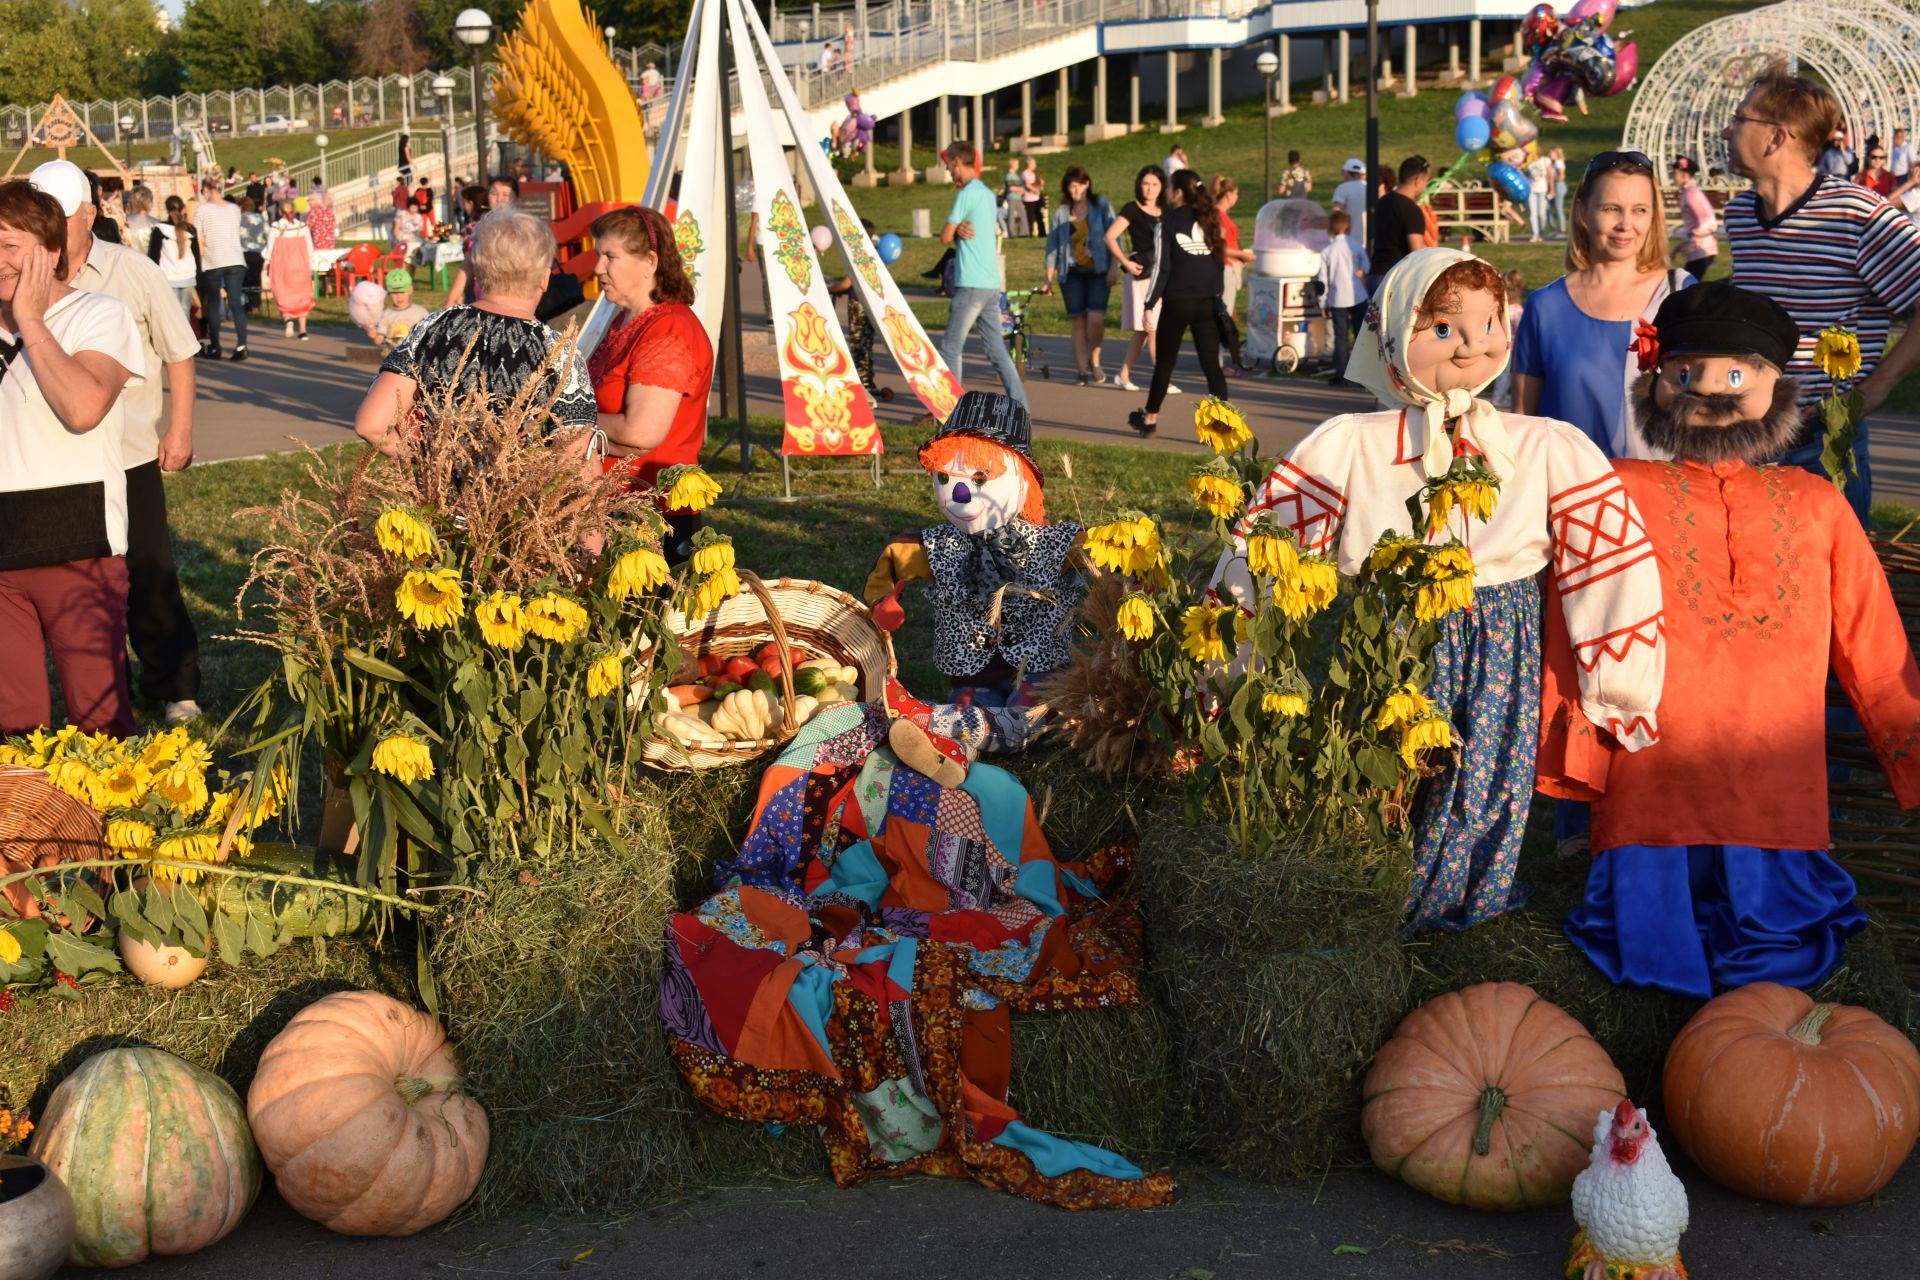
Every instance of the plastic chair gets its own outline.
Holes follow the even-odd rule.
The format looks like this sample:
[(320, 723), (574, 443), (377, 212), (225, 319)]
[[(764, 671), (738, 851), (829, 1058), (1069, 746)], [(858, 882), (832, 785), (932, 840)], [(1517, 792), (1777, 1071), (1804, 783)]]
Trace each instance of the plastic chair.
[(356, 282), (373, 278), (381, 260), (380, 250), (373, 244), (364, 242), (356, 245), (337, 261), (334, 268), (334, 279), (336, 294), (343, 296)]

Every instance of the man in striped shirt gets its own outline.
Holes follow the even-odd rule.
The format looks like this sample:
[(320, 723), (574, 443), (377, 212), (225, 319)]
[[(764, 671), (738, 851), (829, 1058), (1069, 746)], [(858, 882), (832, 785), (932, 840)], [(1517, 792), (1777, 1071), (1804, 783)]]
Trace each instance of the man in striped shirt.
[[(1798, 381), (1807, 423), (1800, 442), (1781, 459), (1819, 472), (1822, 428), (1813, 407), (1832, 387), (1810, 357), (1820, 330), (1834, 325), (1854, 332), (1860, 342), (1864, 379), (1857, 384), (1869, 416), (1883, 405), (1894, 388), (1920, 366), (1920, 324), (1911, 324), (1890, 350), (1887, 345), (1893, 318), (1920, 303), (1920, 227), (1885, 199), (1867, 189), (1815, 171), (1822, 147), (1841, 121), (1838, 102), (1826, 87), (1776, 68), (1755, 80), (1723, 132), (1732, 170), (1754, 183), (1726, 205), (1723, 222), (1731, 249), (1734, 284), (1773, 298), (1787, 310), (1800, 329), (1800, 344), (1786, 372)], [(1847, 496), (1864, 523), (1870, 498), (1867, 428), (1863, 421), (1855, 443), (1860, 474), (1848, 483)]]

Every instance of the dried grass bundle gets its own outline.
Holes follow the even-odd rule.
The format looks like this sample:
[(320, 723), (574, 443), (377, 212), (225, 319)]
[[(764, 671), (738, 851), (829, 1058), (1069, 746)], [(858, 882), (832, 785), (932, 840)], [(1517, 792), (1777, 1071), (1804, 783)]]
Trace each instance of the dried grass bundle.
[(1111, 574), (1093, 577), (1079, 618), (1087, 630), (1068, 664), (1047, 676), (1039, 685), (1040, 698), (1052, 709), (1051, 729), (1079, 753), (1094, 770), (1104, 776), (1165, 773), (1172, 762), (1169, 752), (1154, 730), (1158, 694), (1138, 663), (1135, 645), (1121, 634), (1116, 615), (1126, 588), (1123, 580)]

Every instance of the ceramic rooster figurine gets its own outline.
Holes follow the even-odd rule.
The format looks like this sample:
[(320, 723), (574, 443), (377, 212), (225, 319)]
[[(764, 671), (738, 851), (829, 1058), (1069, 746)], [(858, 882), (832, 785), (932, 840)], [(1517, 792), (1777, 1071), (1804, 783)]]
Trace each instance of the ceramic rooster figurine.
[(1565, 1272), (1567, 1280), (1687, 1280), (1679, 1249), (1680, 1238), (1688, 1226), (1689, 1210), (1684, 1187), (1670, 1169), (1643, 1112), (1625, 1098), (1612, 1113), (1599, 1113), (1589, 1166), (1576, 1177), (1572, 1189), (1572, 1209), (1581, 1229), (1574, 1241)]

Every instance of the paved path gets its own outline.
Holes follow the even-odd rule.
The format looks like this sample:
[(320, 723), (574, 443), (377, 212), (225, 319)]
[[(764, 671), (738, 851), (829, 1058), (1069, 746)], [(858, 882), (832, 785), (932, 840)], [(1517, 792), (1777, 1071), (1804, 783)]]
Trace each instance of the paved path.
[[(292, 448), (295, 440), (321, 446), (351, 439), (353, 415), (374, 372), (373, 366), (347, 362), (348, 347), (365, 349), (364, 339), (346, 329), (314, 327), (310, 341), (287, 340), (278, 326), (259, 325), (250, 330), (250, 358), (245, 364), (200, 361), (195, 454), (200, 461), (253, 456)], [(1073, 386), (1071, 342), (1065, 335), (1039, 337), (1034, 364), (1049, 363), (1056, 376), (1026, 381), (1037, 435), (1094, 443), (1138, 446), (1140, 439), (1126, 424), (1127, 412), (1144, 404), (1145, 396), (1108, 387), (1084, 388)], [(1355, 390), (1332, 389), (1320, 380), (1249, 376), (1232, 383), (1233, 395), (1255, 429), (1263, 454), (1278, 455), (1331, 415), (1371, 408), (1371, 396)], [(1920, 508), (1920, 418), (1891, 415), (1877, 422), (1872, 453), (1876, 498)], [(1191, 406), (1207, 388), (1190, 349), (1177, 365), (1175, 381), (1186, 393), (1168, 399), (1154, 447), (1204, 452), (1191, 433)], [(893, 403), (876, 406), (881, 421), (907, 423), (922, 412), (882, 348), (876, 359), (878, 382), (896, 389)], [(778, 418), (782, 411), (777, 380), (770, 374), (748, 374), (749, 412)], [(998, 385), (974, 344), (964, 370), (991, 387)], [(1102, 360), (1110, 376), (1125, 349), (1124, 337), (1106, 342)], [(1150, 371), (1143, 354), (1132, 375), (1143, 388)]]

